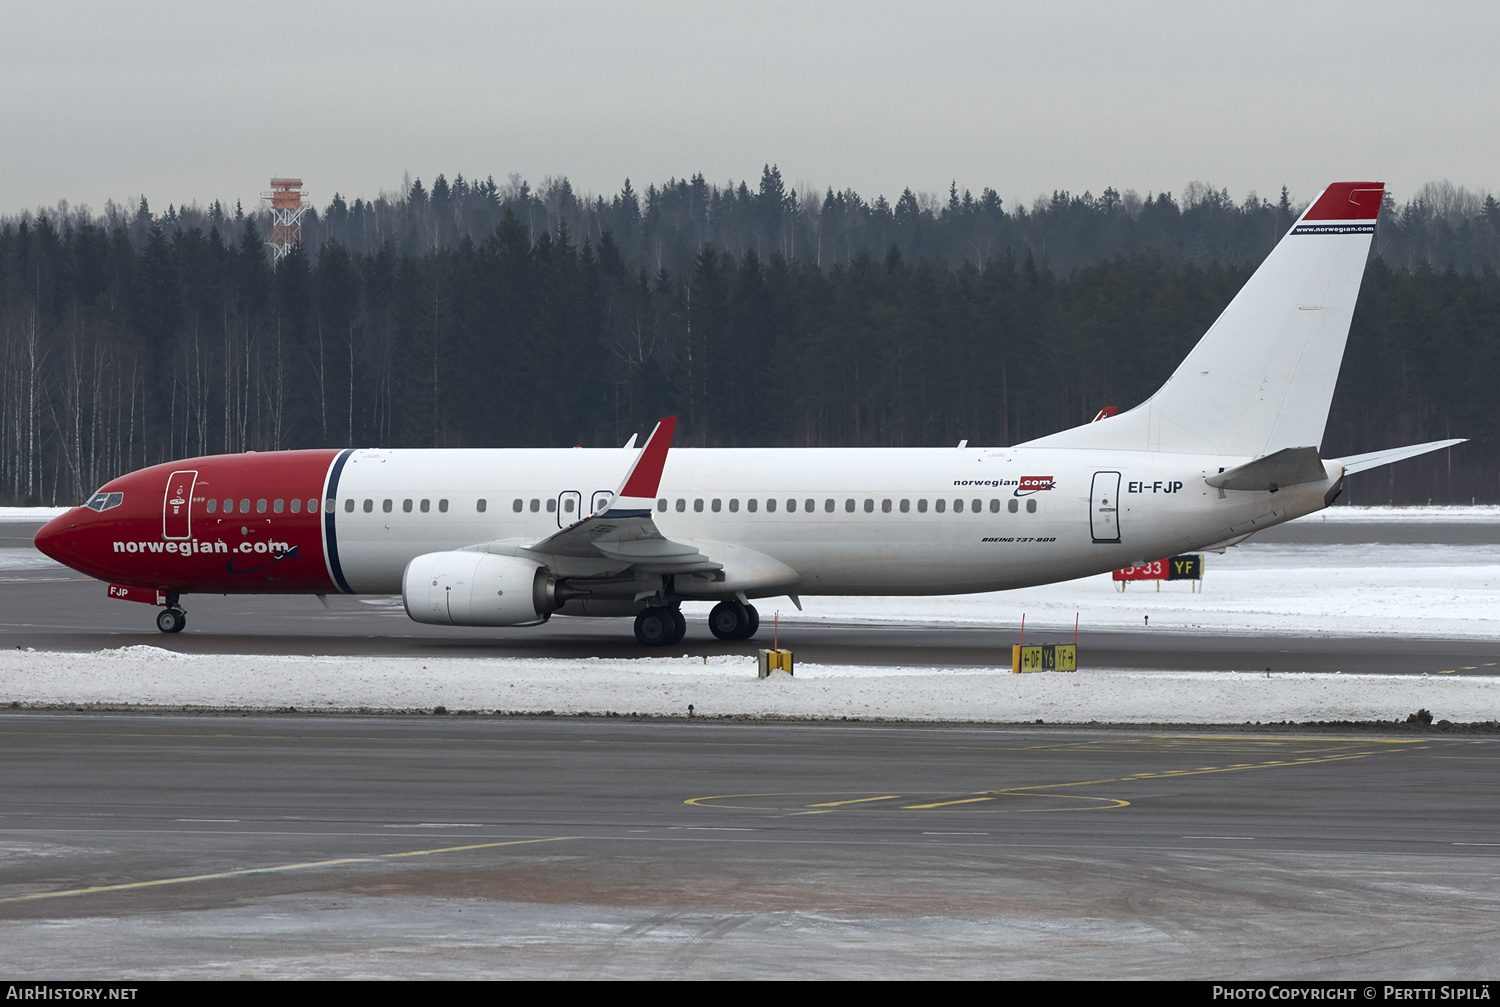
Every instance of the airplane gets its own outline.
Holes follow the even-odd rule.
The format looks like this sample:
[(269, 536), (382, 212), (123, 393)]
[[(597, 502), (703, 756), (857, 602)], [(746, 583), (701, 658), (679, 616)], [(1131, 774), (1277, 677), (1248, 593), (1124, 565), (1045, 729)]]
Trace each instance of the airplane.
[(682, 601), (713, 600), (708, 629), (721, 640), (750, 639), (759, 628), (754, 599), (824, 595), (920, 595), (988, 592), (1073, 579), (1188, 551), (1222, 550), (1261, 530), (1329, 507), (1351, 474), (1463, 442), (1456, 438), (1327, 460), (1319, 450), (1384, 190), (1381, 182), (1340, 182), (1319, 194), (1156, 394), (1131, 410), (1102, 410), (1095, 421), (1010, 447), (670, 449), (676, 419), (662, 419), (641, 448), (575, 449), (329, 449), (209, 456), (145, 468), (107, 482), (88, 501), (49, 522), (34, 539), (42, 553), (107, 584), (110, 597), (156, 604), (158, 629), (175, 634), (186, 625), (181, 596), (200, 593), (400, 594), (413, 621), (439, 625), (505, 627), (544, 623), (554, 614), (635, 618), (635, 636), (642, 646), (676, 645), (686, 632)]

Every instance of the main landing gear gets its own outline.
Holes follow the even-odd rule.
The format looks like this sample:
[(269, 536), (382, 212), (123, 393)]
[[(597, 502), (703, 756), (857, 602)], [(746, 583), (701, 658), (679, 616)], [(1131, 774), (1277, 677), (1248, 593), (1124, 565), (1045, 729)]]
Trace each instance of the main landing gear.
[(671, 646), (680, 642), (685, 635), (686, 625), (685, 619), (678, 608), (654, 606), (645, 609), (637, 615), (634, 628), (636, 638), (643, 646)]
[(758, 612), (753, 605), (745, 604), (732, 598), (719, 603), (712, 609), (708, 619), (709, 627), (714, 636), (721, 640), (740, 640), (752, 638), (758, 630), (759, 622)]
[[(673, 646), (683, 639), (686, 627), (685, 619), (677, 607), (653, 606), (645, 609), (636, 616), (634, 631), (638, 642), (644, 646)], [(721, 640), (743, 640), (754, 636), (759, 627), (759, 616), (754, 606), (730, 599), (721, 602), (712, 609), (708, 620), (709, 628), (715, 637)]]
[(164, 633), (174, 634), (182, 631), (186, 622), (185, 612), (179, 607), (179, 596), (175, 593), (168, 593), (167, 598), (167, 606), (159, 612), (156, 618), (157, 628)]

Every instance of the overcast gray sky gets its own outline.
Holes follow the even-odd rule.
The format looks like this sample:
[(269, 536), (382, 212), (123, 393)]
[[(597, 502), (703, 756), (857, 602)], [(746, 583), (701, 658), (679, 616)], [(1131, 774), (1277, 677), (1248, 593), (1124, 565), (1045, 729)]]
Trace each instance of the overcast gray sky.
[(274, 173), (300, 175), (321, 207), (335, 192), (370, 198), (412, 176), (570, 177), (576, 189), (600, 193), (702, 171), (713, 182), (758, 178), (763, 163), (778, 163), (788, 183), (880, 193), (995, 187), (1009, 205), (1055, 189), (1180, 191), (1191, 180), (1274, 196), (1285, 183), (1302, 200), (1336, 178), (1384, 179), (1400, 200), (1434, 179), (1488, 190), (1497, 184), (1500, 5), (1494, 2), (1108, 3), (799, 3), (621, 2), (240, 3), (55, 0), (42, 4), (5, 1), (0, 12), (6, 42), (0, 76), (0, 214), (67, 201), (95, 208), (145, 194), (158, 211), (169, 203), (254, 200)]

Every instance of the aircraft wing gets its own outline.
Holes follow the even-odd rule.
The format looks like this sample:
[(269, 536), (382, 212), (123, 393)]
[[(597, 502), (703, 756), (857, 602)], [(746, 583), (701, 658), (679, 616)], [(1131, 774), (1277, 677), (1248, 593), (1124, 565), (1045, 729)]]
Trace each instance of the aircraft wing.
[(642, 572), (664, 574), (710, 572), (723, 568), (693, 546), (663, 538), (652, 520), (658, 488), (677, 418), (669, 416), (658, 423), (637, 459), (601, 514), (597, 512), (539, 541), (523, 547), (525, 552), (536, 557), (556, 556), (577, 559), (602, 559), (626, 564)]

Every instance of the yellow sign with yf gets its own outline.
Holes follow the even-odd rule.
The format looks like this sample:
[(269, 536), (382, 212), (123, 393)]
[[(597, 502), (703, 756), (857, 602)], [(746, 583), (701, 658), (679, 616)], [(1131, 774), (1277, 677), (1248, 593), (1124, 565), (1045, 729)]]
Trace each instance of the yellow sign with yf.
[(1024, 673), (1048, 671), (1073, 672), (1077, 670), (1077, 652), (1076, 644), (1045, 644), (1032, 646), (1013, 645), (1013, 673)]

